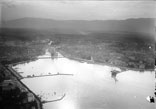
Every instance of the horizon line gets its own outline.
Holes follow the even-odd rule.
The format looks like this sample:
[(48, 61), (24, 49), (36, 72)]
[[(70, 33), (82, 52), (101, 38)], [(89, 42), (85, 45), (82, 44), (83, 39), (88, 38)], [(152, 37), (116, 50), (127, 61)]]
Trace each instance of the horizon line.
[(49, 20), (62, 21), (105, 21), (118, 20), (124, 20), (137, 19), (151, 19), (156, 20), (156, 18), (152, 17), (137, 17), (133, 18), (119, 19), (104, 19), (106, 20), (102, 19), (89, 19), (91, 20), (87, 19), (89, 20), (85, 19), (56, 19), (50, 18), (36, 17), (24, 17), (20, 18), (8, 20), (5, 20), (1, 19), (1, 22), (5, 22), (17, 20), (22, 19), (44, 19)]

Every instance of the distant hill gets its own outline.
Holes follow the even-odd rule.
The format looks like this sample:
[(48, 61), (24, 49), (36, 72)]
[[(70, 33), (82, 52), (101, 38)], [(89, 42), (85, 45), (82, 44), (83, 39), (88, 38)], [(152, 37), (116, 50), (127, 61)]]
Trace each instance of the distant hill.
[(84, 33), (84, 34), (88, 32), (108, 32), (106, 31), (113, 32), (130, 32), (145, 33), (149, 34), (153, 33), (154, 25), (154, 19), (148, 18), (129, 19), (125, 20), (95, 20), (91, 21), (83, 20), (54, 20), (50, 19), (34, 18), (20, 18), (22, 19), (10, 20), (12, 21), (2, 22), (2, 23), (3, 28), (19, 28), (34, 29), (49, 30), (53, 32), (68, 33)]

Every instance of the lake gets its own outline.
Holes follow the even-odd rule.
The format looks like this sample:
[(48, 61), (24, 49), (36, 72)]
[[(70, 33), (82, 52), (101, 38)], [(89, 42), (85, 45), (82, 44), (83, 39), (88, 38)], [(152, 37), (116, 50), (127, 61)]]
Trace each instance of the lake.
[[(91, 64), (84, 62), (80, 62), (68, 59), (64, 57), (65, 58), (51, 59), (50, 58), (44, 59), (40, 59), (27, 63), (19, 64), (12, 67), (24, 77), (31, 76), (35, 78), (25, 78), (21, 80), (24, 84), (32, 90), (35, 94), (40, 96), (45, 101), (58, 99), (65, 95), (63, 99), (59, 101), (46, 103), (42, 105), (44, 109), (154, 109), (154, 104), (150, 103), (145, 98), (150, 95), (154, 97), (154, 84), (155, 76), (154, 72), (146, 71), (143, 72), (128, 70), (121, 73), (117, 74), (116, 79), (119, 81), (115, 81), (111, 76), (111, 72), (113, 69), (120, 70), (119, 68), (103, 65)], [(50, 55), (47, 50), (45, 55), (39, 57), (45, 57)], [(71, 75), (59, 75), (61, 74), (73, 74)], [(44, 76), (45, 75), (51, 75), (53, 76)], [(35, 77), (36, 76), (42, 76), (44, 77)], [(57, 75), (52, 75), (53, 74), (59, 74)]]

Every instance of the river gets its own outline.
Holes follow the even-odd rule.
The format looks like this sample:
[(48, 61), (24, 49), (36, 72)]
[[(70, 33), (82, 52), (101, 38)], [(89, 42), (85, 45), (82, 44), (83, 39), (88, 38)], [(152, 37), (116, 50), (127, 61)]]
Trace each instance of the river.
[[(37, 95), (41, 96), (42, 100), (46, 101), (49, 100), (55, 100), (61, 98), (64, 94), (65, 96), (61, 101), (51, 102), (43, 104), (43, 109), (154, 109), (154, 104), (147, 102), (146, 97), (150, 95), (154, 97), (154, 72), (146, 71), (143, 72), (128, 70), (118, 74), (116, 77), (118, 81), (115, 81), (111, 76), (111, 70), (114, 69), (120, 70), (119, 68), (107, 66), (105, 65), (89, 64), (85, 62), (80, 62), (72, 60), (65, 58), (60, 58), (56, 59), (40, 59), (27, 63), (19, 64), (12, 67), (18, 72), (23, 72), (20, 73), (23, 77), (32, 76), (50, 75), (55, 74), (74, 74), (72, 75), (61, 75), (49, 76), (29, 78), (25, 78), (20, 80), (25, 84)], [(42, 57), (51, 56), (48, 52)]]

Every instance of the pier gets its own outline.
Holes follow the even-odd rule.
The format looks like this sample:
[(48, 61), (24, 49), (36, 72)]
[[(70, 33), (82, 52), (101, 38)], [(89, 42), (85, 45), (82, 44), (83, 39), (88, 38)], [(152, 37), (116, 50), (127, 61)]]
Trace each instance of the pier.
[(59, 74), (53, 74), (43, 75), (35, 76), (35, 75), (24, 77), (21, 79), (28, 78), (34, 78), (41, 77), (54, 76), (73, 76), (73, 74), (63, 74), (57, 73)]
[(47, 101), (46, 100), (42, 101), (43, 104), (51, 102), (54, 102), (62, 100), (65, 96), (67, 94), (65, 94), (60, 98), (55, 100), (51, 100)]

